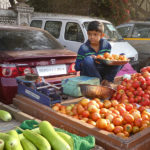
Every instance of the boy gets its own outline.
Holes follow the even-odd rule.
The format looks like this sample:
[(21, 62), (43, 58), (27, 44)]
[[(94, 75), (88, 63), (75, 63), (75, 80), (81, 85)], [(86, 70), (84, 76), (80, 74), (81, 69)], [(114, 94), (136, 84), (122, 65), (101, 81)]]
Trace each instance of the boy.
[(102, 55), (107, 52), (108, 53), (112, 52), (111, 51), (111, 47), (110, 43), (106, 40), (102, 38), (101, 39), (104, 29), (104, 27), (102, 23), (98, 21), (93, 21), (89, 23), (87, 33), (88, 35), (88, 39), (86, 43), (82, 44), (78, 51), (77, 59), (76, 60), (75, 67), (76, 71), (80, 71), (80, 75), (83, 75), (93, 77), (97, 77), (99, 78), (102, 85), (108, 85), (112, 82), (113, 82), (115, 76), (122, 66), (111, 66), (105, 65), (101, 63), (100, 64), (96, 63), (95, 62), (94, 58), (95, 59), (97, 55)]

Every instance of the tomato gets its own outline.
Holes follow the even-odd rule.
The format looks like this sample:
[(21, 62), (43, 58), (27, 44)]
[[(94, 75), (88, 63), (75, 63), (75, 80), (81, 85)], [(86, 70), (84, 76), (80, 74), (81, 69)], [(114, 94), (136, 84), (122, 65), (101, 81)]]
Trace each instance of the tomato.
[(114, 131), (113, 131), (115, 134), (123, 132), (123, 127), (121, 126), (115, 126)]
[(135, 126), (141, 127), (142, 125), (142, 118), (136, 118), (134, 121)]
[(148, 125), (146, 124), (142, 124), (141, 128), (140, 126), (140, 131), (148, 127)]
[(107, 116), (106, 114), (106, 119), (108, 119), (111, 123), (113, 121), (114, 117), (114, 115), (112, 114), (108, 114)]
[(106, 130), (110, 132), (112, 132), (113, 131), (115, 127), (114, 124), (111, 123), (107, 125)]
[(143, 106), (140, 106), (138, 109), (140, 112), (141, 113), (145, 110), (147, 109)]
[(140, 128), (137, 126), (133, 126), (132, 130), (132, 134), (133, 132), (134, 134), (140, 131)]
[(133, 105), (131, 104), (126, 104), (125, 107), (127, 111), (129, 111), (133, 109)]
[(130, 134), (128, 133), (130, 132), (124, 131), (123, 132), (125, 136), (125, 137), (129, 137)]
[(80, 116), (83, 112), (84, 111), (84, 107), (80, 104), (78, 104), (77, 107), (77, 111)]
[(109, 108), (111, 107), (111, 102), (108, 100), (104, 100), (103, 105), (104, 107), (108, 109)]
[(125, 112), (126, 114), (126, 110), (125, 107), (124, 107), (120, 105), (119, 106), (118, 104), (117, 109), (120, 113), (122, 116)]
[(89, 120), (89, 119), (85, 117), (86, 118), (82, 118), (81, 121), (86, 122)]
[(122, 125), (123, 119), (120, 117), (115, 117), (113, 120), (113, 124), (116, 126), (118, 126)]
[(88, 112), (90, 111), (84, 110), (82, 113), (83, 118), (84, 117), (87, 117), (88, 118), (90, 113)]
[(139, 111), (138, 110), (131, 113), (131, 115), (135, 118), (133, 119), (141, 118), (141, 115)]
[(140, 87), (140, 82), (138, 81), (134, 81), (132, 84), (133, 87), (136, 88)]
[(79, 103), (83, 106), (89, 105), (87, 104), (91, 101), (89, 99), (85, 98), (83, 98)]
[(132, 131), (132, 125), (130, 124), (125, 124), (124, 126), (124, 130), (128, 132), (129, 133), (133, 132)]
[(97, 120), (96, 123), (96, 127), (100, 128), (101, 129), (106, 129), (108, 124), (106, 119), (103, 119), (101, 118)]
[(142, 120), (149, 120), (150, 119), (148, 115), (144, 114), (142, 114)]
[(106, 114), (108, 111), (109, 110), (105, 108), (101, 108), (100, 110), (100, 114)]
[(124, 119), (127, 123), (131, 123), (134, 122), (134, 117), (130, 114), (126, 113), (125, 115), (124, 113)]
[(122, 132), (118, 133), (116, 135), (122, 138), (125, 138), (126, 137), (124, 133)]
[(96, 121), (101, 118), (100, 114), (96, 112), (95, 112), (90, 115), (92, 120)]
[(87, 123), (92, 125), (95, 126), (96, 126), (96, 122), (90, 119), (87, 121)]
[(116, 106), (120, 103), (116, 100), (111, 100), (111, 103), (114, 108)]

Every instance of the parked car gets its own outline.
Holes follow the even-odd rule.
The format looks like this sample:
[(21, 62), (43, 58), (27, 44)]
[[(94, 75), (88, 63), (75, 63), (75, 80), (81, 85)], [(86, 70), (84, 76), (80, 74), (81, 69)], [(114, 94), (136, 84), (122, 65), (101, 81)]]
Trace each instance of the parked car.
[(2, 26), (0, 26), (0, 101), (7, 104), (12, 103), (12, 99), (15, 95), (17, 91), (17, 85), (15, 77), (19, 76), (23, 76), (27, 73), (36, 73), (40, 76), (44, 77), (46, 81), (55, 84), (59, 83), (63, 79), (72, 77), (76, 76), (76, 72), (74, 68), (74, 65), (76, 57), (76, 53), (66, 49), (52, 36), (48, 32), (41, 29), (29, 27)]
[(117, 29), (124, 39), (125, 40), (127, 41), (138, 51), (139, 55), (139, 69), (145, 66), (149, 66), (150, 64), (150, 22), (137, 22), (135, 21), (133, 22), (122, 24), (116, 27)]
[(111, 22), (110, 22), (106, 20), (102, 20), (97, 18), (93, 18), (84, 16), (68, 15), (60, 14), (48, 14), (34, 13), (34, 15), (31, 19), (31, 21), (30, 26), (35, 27), (41, 28), (46, 30), (50, 33), (65, 47), (73, 51), (77, 52), (79, 48), (88, 38), (87, 31), (87, 27), (90, 21), (98, 20), (104, 24), (104, 29), (105, 37), (110, 43), (112, 47), (112, 49), (111, 53), (116, 54), (125, 53), (128, 58), (130, 58), (132, 64), (137, 64), (138, 58), (138, 54), (135, 48), (132, 47), (128, 42), (124, 41), (120, 35), (119, 36), (118, 32)]

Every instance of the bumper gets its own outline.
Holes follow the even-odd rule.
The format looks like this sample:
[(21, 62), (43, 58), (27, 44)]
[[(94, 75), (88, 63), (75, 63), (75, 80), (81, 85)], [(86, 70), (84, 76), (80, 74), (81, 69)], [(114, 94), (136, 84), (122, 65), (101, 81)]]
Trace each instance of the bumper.
[[(18, 86), (15, 78), (0, 78), (0, 101), (3, 103), (7, 104), (11, 104), (13, 103), (13, 99), (17, 93), (17, 86)], [(50, 78), (45, 78), (46, 82), (49, 82), (53, 84), (61, 86), (61, 80), (69, 78), (75, 77), (78, 75), (67, 75), (69, 76), (65, 76)]]

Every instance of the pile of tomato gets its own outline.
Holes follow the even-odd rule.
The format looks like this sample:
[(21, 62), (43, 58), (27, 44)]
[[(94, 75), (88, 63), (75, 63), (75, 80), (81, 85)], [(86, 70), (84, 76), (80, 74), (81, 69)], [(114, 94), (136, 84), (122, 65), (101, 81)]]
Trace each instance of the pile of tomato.
[(67, 106), (62, 105), (58, 103), (53, 106), (52, 109), (56, 111), (70, 116), (74, 118), (78, 119), (94, 126), (101, 129), (106, 130), (109, 132), (113, 133), (121, 137), (129, 137), (129, 136), (138, 132), (150, 126), (150, 113), (147, 112), (144, 106), (137, 108), (137, 106), (132, 104), (127, 103), (129, 104), (120, 103), (116, 100), (104, 100), (104, 102), (97, 98), (90, 100), (84, 97), (81, 101), (76, 104), (71, 104)]
[(120, 85), (118, 85), (116, 93), (112, 96), (112, 99), (115, 99), (121, 102), (126, 103), (138, 103), (138, 104), (143, 106), (147, 106), (148, 109), (150, 105), (150, 66), (146, 67), (145, 66), (142, 70), (141, 68), (141, 73), (136, 73), (131, 76), (131, 79), (123, 79), (123, 80)]

